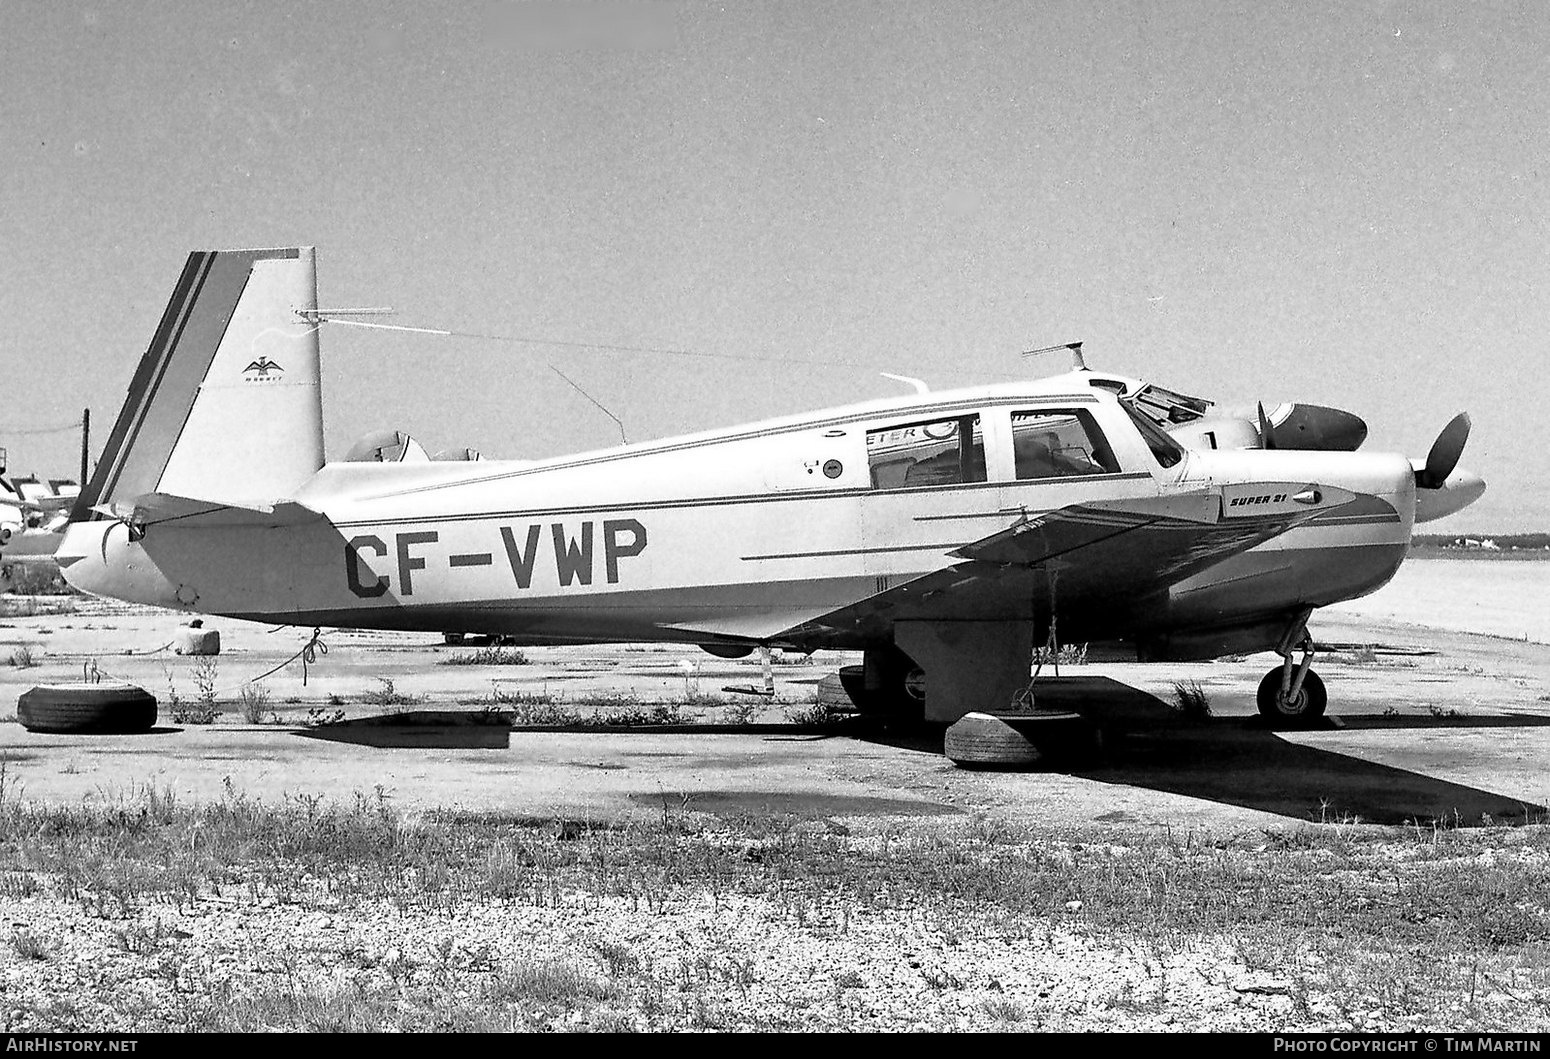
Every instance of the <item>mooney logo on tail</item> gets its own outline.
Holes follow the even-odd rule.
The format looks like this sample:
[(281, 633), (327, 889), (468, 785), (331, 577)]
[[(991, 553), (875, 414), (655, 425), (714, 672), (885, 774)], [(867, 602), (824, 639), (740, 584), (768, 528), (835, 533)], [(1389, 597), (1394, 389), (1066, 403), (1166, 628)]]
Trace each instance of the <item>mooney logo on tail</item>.
[(251, 381), (262, 381), (267, 379), (271, 374), (282, 375), (284, 370), (281, 365), (269, 359), (264, 355), (248, 364), (243, 370), (244, 375)]

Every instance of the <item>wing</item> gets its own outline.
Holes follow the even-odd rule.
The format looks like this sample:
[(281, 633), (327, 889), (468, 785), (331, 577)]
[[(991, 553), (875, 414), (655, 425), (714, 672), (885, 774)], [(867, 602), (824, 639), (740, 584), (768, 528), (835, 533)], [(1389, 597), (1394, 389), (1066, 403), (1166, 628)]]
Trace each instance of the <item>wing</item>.
[(783, 631), (776, 639), (883, 636), (893, 622), (904, 620), (1028, 620), (1037, 608), (1047, 614), (1052, 592), (1058, 600), (1063, 623), (1069, 615), (1103, 623), (1104, 628), (1121, 629), (1130, 610), (1140, 601), (1226, 558), (1253, 547), (1354, 498), (1354, 493), (1329, 487), (1286, 482), (1222, 488), (1158, 498), (1073, 505), (1019, 521), (1011, 527), (961, 547), (949, 554), (960, 561)]

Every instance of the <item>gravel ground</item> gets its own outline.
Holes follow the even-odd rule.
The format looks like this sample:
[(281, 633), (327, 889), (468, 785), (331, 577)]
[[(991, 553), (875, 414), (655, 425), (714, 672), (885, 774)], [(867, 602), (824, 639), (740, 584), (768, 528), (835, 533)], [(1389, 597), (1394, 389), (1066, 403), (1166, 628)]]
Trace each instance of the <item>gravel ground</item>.
[[(557, 908), (492, 904), (445, 913), (405, 911), (388, 902), (335, 908), (323, 899), (298, 906), (213, 898), (124, 920), (92, 917), (77, 903), (37, 897), (2, 902), (15, 939), (27, 934), (44, 948), (40, 957), (23, 956), (14, 940), (0, 968), (5, 1031), (159, 1031), (201, 1027), (252, 1030), (295, 1026), (293, 1015), (316, 1029), (467, 1028), (465, 1017), (526, 1029), (637, 1029), (1066, 1030), (1327, 1028), (1334, 1024), (1314, 1011), (1297, 1012), (1289, 981), (1239, 963), (1223, 944), (1161, 955), (1094, 941), (1078, 927), (1055, 925), (1011, 932), (977, 916), (949, 928), (932, 915), (903, 909), (841, 916), (737, 897), (644, 914), (617, 897)], [(312, 1011), (288, 998), (296, 992), (311, 997)], [(328, 1000), (357, 1001), (353, 1011)]]
[(869, 901), (810, 887), (755, 894), (685, 887), (618, 895), (555, 887), (511, 900), (439, 893), (407, 883), (393, 898), (362, 899), (338, 876), (300, 876), (282, 895), (256, 883), (130, 909), (110, 893), (61, 895), (60, 881), (8, 873), (0, 882), (11, 944), (0, 948), (0, 1020), (5, 1031), (517, 1030), (1194, 1031), (1545, 1031), (1550, 1028), (1550, 990), (1539, 959), (1501, 951), (1452, 967), (1422, 946), (1314, 948), (1291, 933), (1241, 939), (1159, 932), (1128, 934), (1088, 923), (1079, 901), (1054, 918), (900, 895)]

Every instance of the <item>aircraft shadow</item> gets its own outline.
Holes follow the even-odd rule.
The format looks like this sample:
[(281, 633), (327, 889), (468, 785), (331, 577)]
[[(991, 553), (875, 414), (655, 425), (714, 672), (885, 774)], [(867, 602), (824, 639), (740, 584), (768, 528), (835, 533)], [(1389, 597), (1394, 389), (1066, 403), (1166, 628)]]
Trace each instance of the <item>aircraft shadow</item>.
[(294, 734), (306, 738), (380, 748), (444, 749), (506, 749), (509, 745), (511, 729), (509, 716), (465, 711), (409, 711), (400, 713), (331, 722), (297, 730)]
[[(1039, 706), (1077, 711), (1104, 732), (1103, 753), (1091, 760), (1048, 759), (1039, 767), (1105, 783), (1121, 784), (1250, 808), (1298, 820), (1392, 824), (1445, 822), (1449, 826), (1481, 826), (1544, 821), (1546, 807), (1413, 771), (1291, 741), (1257, 717), (1189, 720), (1161, 699), (1106, 677), (1079, 677), (1053, 682), (1040, 693)], [(1534, 715), (1484, 716), (1391, 716), (1359, 715), (1327, 718), (1314, 729), (1381, 730), (1550, 726), (1550, 717)], [(941, 752), (943, 734), (940, 730), (905, 734), (856, 732), (857, 737), (906, 749)]]

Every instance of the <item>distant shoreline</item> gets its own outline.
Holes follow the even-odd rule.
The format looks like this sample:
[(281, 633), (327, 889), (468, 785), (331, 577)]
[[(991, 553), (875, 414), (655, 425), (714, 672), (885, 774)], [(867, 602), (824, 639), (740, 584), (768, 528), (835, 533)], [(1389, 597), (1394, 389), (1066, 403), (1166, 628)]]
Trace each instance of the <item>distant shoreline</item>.
[(1409, 558), (1423, 560), (1500, 561), (1514, 561), (1543, 562), (1550, 561), (1550, 552), (1542, 548), (1533, 549), (1500, 547), (1493, 549), (1474, 547), (1441, 546), (1432, 544), (1412, 543)]

